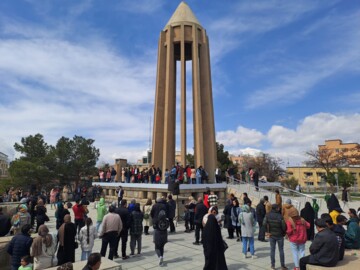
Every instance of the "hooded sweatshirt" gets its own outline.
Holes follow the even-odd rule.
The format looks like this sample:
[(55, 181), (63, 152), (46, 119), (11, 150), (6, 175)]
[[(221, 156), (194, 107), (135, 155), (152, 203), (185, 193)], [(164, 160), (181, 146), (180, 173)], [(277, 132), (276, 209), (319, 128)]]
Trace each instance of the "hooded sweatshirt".
[(97, 220), (98, 222), (102, 222), (104, 217), (107, 213), (107, 209), (105, 204), (105, 200), (104, 198), (100, 198), (100, 199), (97, 209)]

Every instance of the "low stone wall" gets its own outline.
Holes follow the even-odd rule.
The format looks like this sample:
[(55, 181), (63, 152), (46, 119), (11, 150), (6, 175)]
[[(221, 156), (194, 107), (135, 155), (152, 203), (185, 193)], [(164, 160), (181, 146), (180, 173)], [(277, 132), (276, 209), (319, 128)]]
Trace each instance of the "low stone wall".
[(307, 265), (306, 268), (308, 270), (319, 270), (328, 269), (347, 270), (359, 270), (360, 268), (360, 263), (359, 250), (346, 250), (345, 253), (344, 258), (343, 260), (338, 262), (337, 266), (333, 267), (328, 267), (311, 265)]

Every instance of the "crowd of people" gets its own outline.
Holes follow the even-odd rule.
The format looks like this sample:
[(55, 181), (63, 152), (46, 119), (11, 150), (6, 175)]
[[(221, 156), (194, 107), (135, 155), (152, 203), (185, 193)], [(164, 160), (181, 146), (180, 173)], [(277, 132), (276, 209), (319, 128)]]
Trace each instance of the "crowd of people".
[[(176, 181), (182, 184), (197, 184), (206, 183), (208, 179), (208, 174), (205, 169), (200, 165), (197, 169), (193, 166), (188, 165), (184, 167), (178, 163), (169, 170), (167, 167), (164, 172), (160, 168), (153, 165), (149, 168), (143, 168), (141, 169), (135, 165), (130, 167), (122, 168), (121, 173), (119, 177), (119, 181), (123, 183), (145, 183), (156, 184), (163, 183), (167, 184), (171, 181)], [(117, 174), (116, 170), (113, 168), (107, 170), (106, 174), (103, 169), (99, 169), (99, 182), (114, 182)], [(164, 181), (161, 180), (164, 178)]]
[[(142, 207), (134, 198), (129, 202), (125, 199), (123, 188), (117, 190), (118, 200), (108, 206), (102, 196), (96, 206), (96, 222), (89, 217), (89, 202), (85, 196), (75, 197), (75, 203), (60, 200), (65, 197), (53, 194), (54, 199), (45, 197), (41, 193), (37, 196), (26, 196), (21, 198), (15, 214), (11, 217), (4, 215), (0, 206), (0, 236), (5, 236), (11, 232), (14, 236), (6, 249), (11, 256), (11, 269), (43, 269), (54, 266), (64, 269), (76, 261), (75, 252), (77, 248), (81, 248), (81, 260), (88, 261), (84, 269), (98, 269), (103, 256), (111, 260), (121, 258), (125, 260), (132, 256), (142, 255), (142, 237), (152, 233), (155, 253), (158, 258), (159, 267), (164, 265), (165, 246), (168, 240), (168, 234), (176, 233), (175, 219), (177, 205), (172, 196), (158, 198), (154, 201), (149, 198)], [(334, 193), (327, 199), (328, 213), (323, 213), (319, 216), (319, 206), (314, 198), (312, 205), (308, 201), (300, 212), (295, 207), (289, 198), (283, 203), (281, 193), (277, 191), (273, 205), (265, 195), (255, 207), (252, 207), (252, 201), (246, 193), (242, 194), (241, 199), (231, 194), (221, 215), (218, 206), (219, 200), (215, 192), (209, 189), (199, 198), (189, 197), (185, 205), (184, 218), (184, 233), (194, 233), (194, 245), (202, 245), (205, 259), (204, 270), (227, 269), (225, 252), (228, 247), (222, 236), (222, 227), (227, 230), (227, 241), (234, 239), (241, 244), (241, 253), (244, 259), (256, 259), (255, 234), (258, 241), (269, 242), (271, 270), (276, 268), (276, 245), (278, 249), (281, 269), (286, 270), (284, 250), (285, 237), (289, 240), (295, 269), (306, 269), (307, 264), (327, 266), (335, 266), (339, 260), (343, 260), (345, 249), (360, 249), (359, 212), (350, 208), (346, 217)], [(48, 227), (47, 204), (55, 208), (56, 231), (50, 232)], [(101, 248), (99, 253), (93, 253), (95, 240), (101, 238)], [(308, 254), (305, 250), (306, 241), (312, 241)], [(29, 235), (32, 231), (38, 233), (34, 239)], [(34, 207), (35, 217), (30, 213)]]

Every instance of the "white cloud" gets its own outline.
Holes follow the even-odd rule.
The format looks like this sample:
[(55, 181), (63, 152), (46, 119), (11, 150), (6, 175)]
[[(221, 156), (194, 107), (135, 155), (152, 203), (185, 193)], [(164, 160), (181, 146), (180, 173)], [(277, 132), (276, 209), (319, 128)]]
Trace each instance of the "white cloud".
[(342, 115), (336, 115), (328, 113), (319, 113), (307, 117), (299, 123), (296, 129), (291, 129), (280, 126), (272, 126), (267, 135), (268, 140), (270, 141), (273, 148), (301, 147), (305, 150), (316, 147), (318, 145), (329, 139), (341, 139), (346, 142), (350, 141), (354, 142), (358, 141), (358, 134), (360, 134), (360, 114)]
[[(258, 152), (265, 152), (281, 158), (287, 164), (298, 165), (306, 159), (305, 152), (312, 149), (316, 149), (318, 145), (323, 144), (325, 140), (334, 139), (340, 139), (344, 142), (359, 142), (360, 126), (360, 114), (337, 115), (329, 113), (318, 113), (306, 117), (293, 129), (278, 125), (273, 125), (266, 134), (254, 129), (249, 129), (239, 126), (235, 132), (230, 130), (217, 133), (217, 140), (222, 143), (229, 152), (233, 154), (250, 154), (254, 155)], [(262, 147), (258, 148), (251, 148), (251, 146), (256, 144)]]
[(225, 131), (218, 131), (216, 137), (217, 141), (223, 144), (228, 147), (239, 146), (249, 145), (252, 146), (259, 146), (261, 141), (264, 139), (264, 135), (260, 132), (254, 129), (249, 129), (242, 126), (239, 126), (236, 131), (229, 130)]
[(133, 59), (121, 54), (103, 42), (101, 38), (92, 37), (79, 43), (73, 43), (63, 37), (55, 29), (54, 32), (36, 27), (27, 26), (21, 31), (21, 23), (17, 23), (17, 27), (6, 27), (2, 28), (10, 38), (0, 39), (0, 85), (2, 93), (2, 99), (0, 103), (0, 121), (3, 127), (0, 136), (2, 140), (1, 147), (6, 150), (23, 137), (37, 133), (43, 134), (47, 143), (54, 144), (62, 136), (73, 137), (75, 134), (95, 139), (95, 146), (101, 149), (101, 158), (113, 163), (113, 158), (117, 153), (127, 155), (131, 162), (142, 156), (136, 156), (142, 149), (146, 149), (148, 134), (148, 123), (144, 124), (144, 119), (149, 119), (153, 112), (154, 95), (156, 68), (156, 57), (143, 59), (139, 58)]

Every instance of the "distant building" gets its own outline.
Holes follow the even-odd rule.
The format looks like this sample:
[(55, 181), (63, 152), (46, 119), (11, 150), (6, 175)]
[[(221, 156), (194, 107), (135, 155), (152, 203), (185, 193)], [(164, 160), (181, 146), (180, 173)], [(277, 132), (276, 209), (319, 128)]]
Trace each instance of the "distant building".
[[(360, 153), (360, 145), (357, 143), (343, 143), (342, 140), (338, 139), (333, 139), (335, 140), (326, 140), (324, 145), (319, 145), (318, 148), (319, 152), (326, 151), (324, 152), (329, 152), (329, 154), (335, 158), (337, 156), (341, 155), (345, 157), (349, 157), (356, 154), (359, 155)], [(350, 163), (353, 165), (360, 165), (360, 164), (355, 164), (357, 163), (355, 159), (350, 159)]]
[(8, 166), (9, 168), (8, 156), (5, 154), (1, 152), (0, 153), (0, 178), (3, 178), (8, 176)]
[[(303, 186), (313, 186), (315, 187), (325, 185), (323, 178), (326, 174), (325, 170), (321, 168), (312, 167), (308, 166), (295, 166), (293, 167), (287, 167), (287, 173), (290, 177), (292, 176), (299, 181), (299, 184)], [(343, 143), (339, 138), (334, 140), (326, 140), (324, 145), (319, 145), (318, 148), (319, 152), (325, 151), (329, 153), (330, 157), (335, 156), (343, 155), (344, 157), (348, 157), (354, 154), (359, 154), (360, 149), (360, 145), (357, 143)], [(351, 174), (356, 180), (355, 187), (360, 187), (360, 164), (356, 164), (355, 159), (350, 159), (351, 165), (342, 166), (341, 168), (346, 172)], [(333, 172), (337, 171), (334, 168)]]
[[(287, 167), (287, 173), (289, 177), (293, 177), (298, 180), (300, 185), (303, 186), (313, 186), (315, 187), (324, 186), (325, 184), (322, 177), (326, 174), (325, 170), (321, 168), (317, 168), (304, 166), (295, 167)], [(351, 174), (356, 180), (354, 187), (360, 187), (360, 166), (346, 166), (348, 167), (344, 167), (340, 168), (342, 169), (346, 172)], [(337, 170), (333, 170), (334, 172)]]

